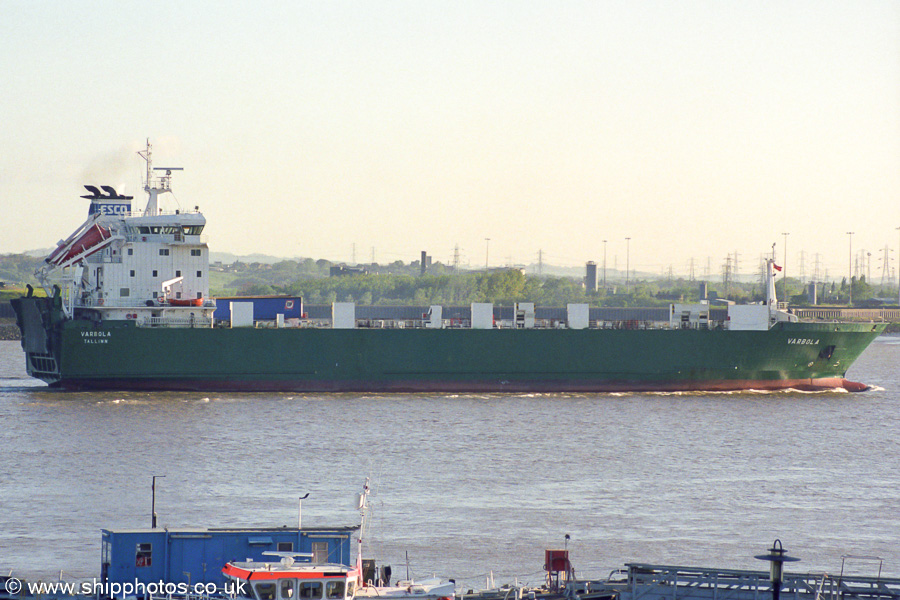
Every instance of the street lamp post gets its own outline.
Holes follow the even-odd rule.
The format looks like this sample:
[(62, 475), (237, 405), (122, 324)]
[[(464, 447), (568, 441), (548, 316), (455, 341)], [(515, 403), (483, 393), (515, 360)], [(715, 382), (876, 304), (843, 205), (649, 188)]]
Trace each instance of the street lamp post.
[(780, 540), (776, 539), (767, 554), (754, 556), (756, 559), (770, 561), (770, 579), (772, 583), (772, 600), (779, 600), (783, 579), (783, 563), (799, 561), (799, 558), (787, 556), (786, 552), (783, 548)]
[(852, 306), (852, 261), (852, 235), (855, 233), (851, 231), (847, 233), (849, 241), (848, 269), (848, 283), (849, 295), (848, 306)]
[(164, 478), (164, 475), (153, 475), (152, 480), (151, 488), (152, 494), (151, 519), (151, 528), (154, 529), (157, 527), (157, 514), (155, 510), (155, 480), (158, 478)]
[(605, 293), (607, 281), (607, 240), (603, 240), (604, 247), (603, 270), (603, 279), (604, 293)]
[(630, 261), (630, 237), (626, 237), (626, 283), (625, 281), (626, 288), (626, 292), (628, 291), (629, 285)]

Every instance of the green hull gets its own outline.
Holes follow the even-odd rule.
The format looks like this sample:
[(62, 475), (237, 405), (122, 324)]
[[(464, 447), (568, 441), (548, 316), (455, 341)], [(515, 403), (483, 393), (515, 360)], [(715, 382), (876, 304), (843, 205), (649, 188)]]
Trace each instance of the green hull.
[[(882, 324), (836, 323), (780, 323), (767, 331), (692, 330), (536, 329), (348, 329), (160, 328), (138, 327), (127, 321), (96, 322), (59, 320), (49, 300), (30, 298), (15, 302), (31, 375), (68, 389), (92, 389), (348, 391), (509, 391), (648, 391), (774, 389), (865, 388), (843, 380), (848, 368), (884, 328)], [(43, 346), (35, 337), (45, 335)], [(34, 323), (40, 312), (41, 327)]]

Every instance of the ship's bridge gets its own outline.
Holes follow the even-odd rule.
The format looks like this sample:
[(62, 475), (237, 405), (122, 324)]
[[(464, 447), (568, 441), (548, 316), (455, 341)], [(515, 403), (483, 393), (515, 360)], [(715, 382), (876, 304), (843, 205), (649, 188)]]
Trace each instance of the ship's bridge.
[(206, 224), (205, 216), (198, 212), (191, 212), (183, 213), (179, 212), (172, 214), (130, 217), (124, 220), (129, 241), (147, 241), (146, 236), (171, 236), (170, 241), (189, 241), (186, 236), (200, 236)]

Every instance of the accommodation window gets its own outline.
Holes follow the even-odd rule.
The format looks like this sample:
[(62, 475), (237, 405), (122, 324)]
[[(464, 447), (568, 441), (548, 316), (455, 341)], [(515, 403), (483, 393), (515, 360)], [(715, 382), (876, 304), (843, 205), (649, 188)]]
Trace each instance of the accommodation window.
[(127, 249), (127, 253), (130, 257), (131, 256), (133, 255), (133, 248), (129, 248)]
[(167, 248), (162, 248), (160, 249), (159, 250), (159, 255), (162, 256), (169, 256), (169, 249)]
[(158, 277), (158, 272), (157, 270), (153, 270), (152, 272), (152, 276), (154, 277)]
[(198, 278), (202, 277), (202, 271), (198, 270), (196, 273), (196, 275)]
[(120, 297), (129, 297), (130, 295), (130, 288), (120, 288)]
[(182, 274), (180, 270), (176, 270), (175, 275), (175, 277), (180, 277), (181, 275)]
[(202, 255), (200, 249), (191, 249), (191, 256), (200, 256)]
[(153, 298), (157, 298), (158, 296), (158, 292), (153, 292), (152, 296)]
[(277, 551), (282, 552), (292, 552), (294, 548), (293, 547), (293, 542), (277, 542)]
[(328, 562), (328, 542), (313, 542), (312, 545), (313, 563), (320, 564)]
[(152, 565), (152, 543), (138, 543), (136, 547), (136, 556), (135, 567), (148, 567)]
[(135, 270), (130, 270), (130, 277), (135, 277)]
[(197, 292), (197, 296), (196, 294), (197, 299), (201, 299), (202, 297), (202, 292)]
[(182, 292), (176, 292), (176, 299), (181, 299), (182, 297)]

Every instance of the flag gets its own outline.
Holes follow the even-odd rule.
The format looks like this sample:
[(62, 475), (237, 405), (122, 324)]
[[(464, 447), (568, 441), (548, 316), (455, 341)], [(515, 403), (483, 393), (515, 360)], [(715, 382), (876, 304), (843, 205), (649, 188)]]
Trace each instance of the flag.
[(782, 267), (780, 266), (779, 266), (773, 262), (773, 266), (775, 270), (780, 271), (778, 272), (782, 271)]

